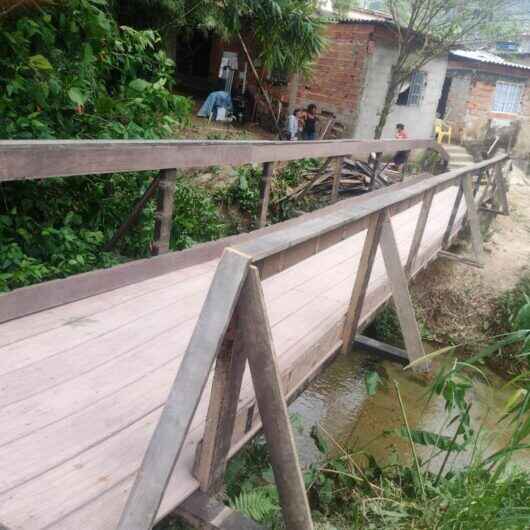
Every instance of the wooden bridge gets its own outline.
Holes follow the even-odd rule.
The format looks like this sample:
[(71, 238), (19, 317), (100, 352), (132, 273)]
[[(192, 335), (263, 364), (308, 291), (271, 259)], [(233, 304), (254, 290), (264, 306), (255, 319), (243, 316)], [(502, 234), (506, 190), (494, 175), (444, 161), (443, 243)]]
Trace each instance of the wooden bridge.
[[(155, 252), (157, 257), (17, 290), (0, 296), (0, 526), (12, 530), (146, 530), (171, 511), (201, 511), (195, 491), (211, 492), (222, 478), (226, 461), (262, 428), (268, 443), (287, 529), (313, 528), (285, 404), (336, 355), (350, 350), (356, 333), (393, 294), (410, 360), (420, 359), (424, 353), (408, 290), (408, 280), (440, 255), (480, 266), (483, 256), (477, 209), (508, 213), (503, 171), (507, 155), (436, 176), (426, 175), (359, 197), (345, 200), (290, 221), (179, 252), (168, 253), (175, 168), (265, 163), (262, 220), (266, 216), (273, 162), (312, 157), (365, 157), (370, 153), (440, 147), (429, 141), (341, 141), (313, 142), (90, 142), (86, 141), (0, 142), (0, 181), (160, 169), (160, 173), (117, 235), (124, 232), (149, 198), (158, 192)], [(471, 231), (474, 257), (459, 257), (447, 250), (467, 217)]]

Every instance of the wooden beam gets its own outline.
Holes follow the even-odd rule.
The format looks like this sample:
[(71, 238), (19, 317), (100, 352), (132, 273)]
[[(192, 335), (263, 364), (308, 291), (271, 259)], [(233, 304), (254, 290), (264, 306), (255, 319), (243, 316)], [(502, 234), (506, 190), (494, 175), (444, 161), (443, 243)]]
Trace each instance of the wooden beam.
[(364, 141), (347, 139), (343, 140), (326, 140), (315, 142), (257, 141), (148, 140), (0, 140), (0, 181), (24, 180), (40, 178), (136, 171), (161, 170), (171, 168), (202, 168), (218, 165), (231, 165), (236, 166), (253, 163), (294, 160), (313, 157), (320, 158), (340, 156), (366, 157), (372, 152), (394, 153), (399, 150), (440, 149), (433, 140), (376, 140)]
[[(383, 224), (380, 243), (386, 270), (388, 276), (390, 281), (394, 302), (398, 316), (409, 360), (414, 361), (425, 355), (422, 340), (408, 288), (408, 281), (401, 260), (397, 243), (389, 214), (385, 211), (385, 218)], [(430, 368), (430, 363), (426, 362), (421, 365), (419, 369), (427, 372)]]
[(472, 176), (470, 175), (463, 178), (462, 182), (462, 186), (467, 208), (467, 217), (469, 222), (471, 234), (471, 240), (474, 253), (477, 263), (483, 265), (485, 258), (483, 248), (483, 243), (480, 226), (480, 222), (476, 205), (473, 197), (472, 180), (471, 182)]
[(343, 157), (336, 157), (334, 161), (334, 168), (332, 188), (331, 195), (331, 203), (337, 202), (338, 198), (342, 167), (343, 161)]
[(367, 233), (358, 267), (349, 307), (346, 314), (342, 336), (342, 352), (346, 354), (350, 353), (352, 349), (352, 341), (358, 327), (375, 257), (379, 244), (384, 216), (383, 212), (371, 216), (369, 223)]
[(219, 501), (209, 496), (202, 492), (197, 491), (187, 499), (175, 510), (175, 514), (181, 518), (187, 523), (192, 526), (204, 530), (264, 530), (264, 528), (241, 514), (231, 509)]
[(449, 251), (441, 250), (438, 254), (439, 257), (462, 263), (463, 264), (475, 267), (476, 268), (483, 268), (483, 266), (475, 260), (458, 255)]
[(309, 530), (313, 528), (310, 509), (306, 493), (284, 395), (281, 380), (262, 288), (257, 268), (251, 267), (241, 297), (241, 327), (257, 402), (269, 451), (275, 479), (279, 494), (285, 525), (290, 530)]
[(263, 164), (263, 170), (261, 183), (260, 198), (260, 212), (259, 227), (262, 228), (266, 226), (269, 206), (274, 164), (271, 162), (267, 162)]
[(219, 264), (189, 343), (176, 376), (160, 418), (143, 459), (116, 530), (150, 530), (152, 526), (170, 477), (180, 453), (214, 361), (221, 347), (248, 272), (249, 258), (229, 248), (224, 254)]
[(220, 485), (226, 466), (237, 410), (242, 381), (246, 363), (241, 337), (237, 337), (238, 331), (238, 309), (236, 308), (216, 360), (214, 375), (206, 420), (205, 432), (197, 453), (197, 463), (194, 474), (199, 481), (201, 490), (205, 492), (211, 492)]
[(164, 254), (168, 252), (171, 238), (172, 220), (174, 208), (174, 198), (177, 173), (175, 169), (169, 169), (160, 171), (157, 201), (157, 207), (155, 217), (154, 239), (152, 249), (152, 255)]
[(116, 244), (130, 229), (130, 228), (136, 224), (140, 215), (148, 201), (153, 197), (158, 187), (159, 182), (159, 178), (157, 175), (152, 181), (142, 196), (134, 206), (127, 220), (120, 226), (112, 238), (104, 245), (103, 250), (108, 251), (112, 250)]
[(409, 277), (414, 266), (415, 261), (419, 251), (424, 234), (428, 218), (436, 188), (433, 188), (424, 194), (421, 208), (411, 244), (407, 261), (405, 267), (405, 272), (408, 278)]
[(392, 361), (407, 364), (409, 359), (406, 351), (401, 349), (366, 336), (362, 335), (356, 335), (353, 345), (355, 349), (360, 349)]
[(501, 207), (502, 215), (510, 215), (509, 202), (508, 203), (507, 191), (504, 173), (503, 172), (502, 163), (497, 163), (495, 170), (495, 177), (497, 184), (498, 199)]
[(443, 249), (447, 249), (448, 247), (453, 228), (463, 196), (463, 189), (461, 181), (459, 187), (452, 210), (450, 216), (446, 230), (441, 245)]

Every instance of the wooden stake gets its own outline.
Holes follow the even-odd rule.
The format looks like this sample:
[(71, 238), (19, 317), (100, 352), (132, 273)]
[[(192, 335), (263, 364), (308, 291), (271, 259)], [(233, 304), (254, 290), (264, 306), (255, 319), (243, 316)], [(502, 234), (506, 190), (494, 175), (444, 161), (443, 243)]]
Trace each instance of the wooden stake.
[(337, 202), (340, 182), (342, 170), (343, 157), (336, 157), (335, 160), (335, 166), (334, 171), (332, 188), (331, 195), (331, 203)]
[(463, 190), (462, 183), (460, 183), (459, 187), (452, 210), (450, 216), (449, 220), (448, 225), (444, 234), (442, 245), (442, 249), (446, 249), (448, 248), (454, 225), (462, 199), (463, 195)]
[(112, 238), (104, 245), (103, 250), (108, 251), (112, 250), (116, 244), (127, 232), (131, 227), (135, 225), (142, 211), (147, 203), (154, 195), (158, 187), (159, 182), (159, 178), (157, 175), (151, 182), (147, 189), (139, 200), (134, 206), (128, 218), (118, 229)]
[(308, 502), (281, 382), (272, 336), (259, 274), (257, 268), (252, 266), (249, 271), (248, 279), (241, 294), (240, 306), (241, 312), (241, 329), (252, 377), (256, 398), (271, 459), (275, 480), (278, 490), (286, 528), (290, 530), (312, 530), (313, 526)]
[(273, 172), (274, 162), (265, 162), (263, 165), (263, 171), (261, 185), (261, 207), (260, 214), (259, 227), (262, 228), (266, 226), (268, 214), (268, 210), (269, 206)]
[(152, 249), (152, 254), (157, 255), (167, 253), (169, 249), (171, 234), (172, 219), (174, 207), (174, 196), (177, 173), (175, 169), (160, 170), (159, 185), (159, 189), (157, 197), (157, 210), (155, 214), (155, 220), (154, 239)]
[(435, 189), (431, 189), (424, 194), (421, 208), (414, 234), (405, 268), (406, 277), (410, 277), (417, 256), (419, 251), (424, 234), (428, 217), (435, 192)]
[(384, 214), (380, 212), (370, 217), (367, 233), (357, 272), (349, 306), (345, 319), (342, 338), (342, 353), (347, 354), (351, 352), (353, 346), (353, 342), (360, 318), (364, 301), (381, 235), (382, 226), (384, 218)]
[(181, 363), (160, 418), (150, 442), (121, 516), (117, 530), (150, 530), (153, 524), (168, 483), (183, 446), (188, 431), (208, 378), (213, 363), (221, 347), (243, 285), (247, 276), (250, 258), (229, 248), (221, 258), (188, 346)]
[(478, 264), (482, 266), (484, 263), (484, 259), (483, 244), (477, 207), (474, 200), (473, 193), (471, 175), (463, 176), (462, 182), (462, 186), (467, 208), (467, 216), (470, 226), (472, 247)]
[(246, 358), (241, 347), (241, 337), (237, 338), (238, 330), (238, 309), (236, 308), (216, 360), (214, 375), (207, 416), (204, 437), (198, 448), (195, 475), (200, 483), (200, 489), (204, 492), (210, 492), (220, 485), (225, 470), (233, 432), (242, 381), (246, 362)]
[(505, 216), (510, 214), (505, 180), (503, 172), (502, 163), (498, 163), (495, 170), (495, 178), (497, 183), (497, 187), (498, 199), (501, 207), (501, 211)]
[[(386, 269), (390, 282), (394, 301), (406, 347), (407, 354), (410, 361), (414, 361), (419, 358), (425, 355), (418, 324), (416, 318), (408, 287), (408, 281), (401, 260), (398, 247), (388, 211), (385, 211), (380, 243)], [(430, 362), (425, 362), (419, 369), (427, 372), (430, 368)]]

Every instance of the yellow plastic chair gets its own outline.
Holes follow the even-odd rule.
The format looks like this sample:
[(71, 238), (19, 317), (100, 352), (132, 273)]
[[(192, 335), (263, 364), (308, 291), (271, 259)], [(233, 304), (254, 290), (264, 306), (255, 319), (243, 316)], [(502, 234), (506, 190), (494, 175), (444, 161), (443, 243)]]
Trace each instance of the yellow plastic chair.
[(442, 144), (445, 138), (447, 138), (447, 143), (451, 145), (452, 127), (444, 123), (444, 121), (440, 119), (435, 119), (435, 134), (438, 143)]

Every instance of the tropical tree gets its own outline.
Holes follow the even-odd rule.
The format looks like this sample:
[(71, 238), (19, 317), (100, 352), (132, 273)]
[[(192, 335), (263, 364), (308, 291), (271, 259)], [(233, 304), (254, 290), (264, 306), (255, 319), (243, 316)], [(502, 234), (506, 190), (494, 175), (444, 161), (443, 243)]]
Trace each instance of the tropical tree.
[(413, 73), (419, 70), (432, 60), (447, 54), (450, 49), (467, 41), (475, 39), (479, 36), (495, 35), (498, 40), (507, 34), (513, 35), (515, 30), (513, 22), (507, 20), (506, 12), (515, 0), (385, 0), (385, 9), (390, 14), (389, 29), (395, 34), (397, 42), (397, 57), (392, 67), (386, 94), (374, 135), (376, 139), (380, 138), (399, 91), (403, 84), (408, 81)]

